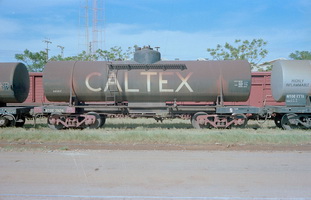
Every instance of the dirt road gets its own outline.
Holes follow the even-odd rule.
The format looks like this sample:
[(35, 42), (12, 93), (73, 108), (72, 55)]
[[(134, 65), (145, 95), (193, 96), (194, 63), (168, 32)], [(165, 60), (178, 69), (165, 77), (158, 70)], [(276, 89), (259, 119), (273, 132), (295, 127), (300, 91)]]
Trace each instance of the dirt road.
[(58, 151), (44, 152), (40, 151), (8, 152), (0, 151), (0, 199), (58, 199), (170, 199), (295, 199), (311, 199), (311, 151), (274, 152), (220, 151), (149, 151), (142, 150), (136, 151), (101, 150), (78, 150), (76, 151)]

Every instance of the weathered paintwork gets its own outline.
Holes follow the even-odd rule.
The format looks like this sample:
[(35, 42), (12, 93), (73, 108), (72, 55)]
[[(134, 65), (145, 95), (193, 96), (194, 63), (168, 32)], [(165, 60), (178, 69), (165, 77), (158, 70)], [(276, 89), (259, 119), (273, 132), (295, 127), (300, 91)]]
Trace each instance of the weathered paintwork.
[(311, 95), (311, 60), (281, 60), (283, 61), (278, 61), (273, 64), (273, 68), (271, 78), (271, 86), (272, 94), (275, 100), (281, 102), (285, 102), (286, 95), (291, 94), (298, 94)]
[[(266, 105), (274, 106), (281, 106), (286, 104), (283, 102), (276, 102), (272, 96), (270, 78), (271, 80), (271, 72), (252, 72), (252, 83), (250, 97), (247, 102), (225, 102), (225, 105), (246, 105), (258, 107), (262, 107)], [(30, 80), (30, 89), (28, 97), (22, 105), (27, 105), (29, 106), (36, 105), (40, 106), (43, 103), (50, 103), (46, 98), (44, 94), (43, 87), (43, 72), (29, 72)], [(182, 105), (190, 105), (195, 102), (176, 102)], [(210, 102), (197, 102), (196, 105), (203, 105), (210, 104)]]
[(21, 103), (25, 101), (28, 95), (30, 85), (29, 82), (29, 76), (28, 71), (25, 65), (21, 63), (0, 63), (0, 72), (1, 70), (0, 77), (0, 103)]
[[(50, 62), (45, 66), (43, 78), (45, 95), (49, 101), (69, 101), (71, 96), (75, 96), (80, 101), (84, 101), (88, 102), (95, 101), (105, 101), (113, 96), (115, 101), (144, 102), (187, 101), (216, 101), (218, 96), (223, 96), (223, 101), (245, 101), (249, 98), (251, 83), (251, 72), (249, 63), (246, 61), (162, 61), (156, 62), (157, 68), (152, 68), (153, 64), (146, 65), (146, 70), (128, 68), (121, 70), (109, 70), (109, 66), (112, 62), (96, 61), (60, 61), (56, 62)], [(131, 61), (125, 62), (113, 62), (114, 65), (118, 65), (127, 64), (128, 66), (137, 65), (137, 62)], [(186, 69), (173, 67), (180, 66), (185, 65)], [(164, 66), (162, 69), (157, 66)]]
[(134, 61), (139, 62), (137, 63), (147, 64), (151, 64), (157, 62), (161, 60), (161, 56), (160, 52), (153, 50), (150, 46), (146, 46), (142, 48), (137, 48), (134, 54)]

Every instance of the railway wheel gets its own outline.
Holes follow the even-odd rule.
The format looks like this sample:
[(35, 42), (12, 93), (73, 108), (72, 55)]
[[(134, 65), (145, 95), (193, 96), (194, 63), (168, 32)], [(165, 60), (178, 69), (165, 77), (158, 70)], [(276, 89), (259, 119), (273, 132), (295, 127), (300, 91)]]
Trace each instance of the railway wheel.
[(198, 112), (194, 114), (191, 119), (192, 126), (197, 129), (209, 128), (209, 126), (207, 125), (205, 125), (199, 122), (197, 118), (199, 117), (197, 116), (206, 115), (208, 114), (204, 112)]
[(282, 120), (283, 115), (279, 114), (277, 114), (274, 118), (275, 125), (279, 128), (282, 128), (281, 120)]
[(14, 116), (9, 114), (5, 114), (7, 115), (2, 115), (0, 118), (0, 127), (11, 127), (15, 126), (16, 120)]
[(16, 121), (15, 126), (18, 127), (23, 127), (26, 121), (25, 117), (21, 117)]
[(297, 122), (298, 115), (296, 114), (287, 114), (283, 115), (283, 116), (281, 120), (281, 125), (284, 130), (289, 130), (294, 129), (299, 127), (298, 123)]
[(8, 121), (5, 117), (1, 116), (0, 117), (0, 127), (6, 127), (8, 123)]
[(246, 116), (243, 114), (233, 114), (233, 119), (234, 119), (236, 123), (234, 123), (234, 127), (240, 128), (244, 128), (247, 124), (248, 120)]
[(103, 127), (105, 124), (106, 120), (106, 116), (104, 115), (100, 115), (101, 121), (100, 127)]
[(52, 113), (47, 119), (47, 123), (49, 127), (50, 128), (54, 130), (60, 130), (64, 128), (64, 125), (60, 123), (57, 124), (57, 122), (60, 118), (61, 120), (62, 115), (58, 113)]
[(87, 113), (87, 115), (91, 115), (95, 116), (96, 120), (95, 118), (95, 123), (90, 125), (86, 126), (87, 129), (95, 129), (99, 128), (103, 125), (102, 123), (102, 119), (100, 115), (94, 112), (91, 112)]

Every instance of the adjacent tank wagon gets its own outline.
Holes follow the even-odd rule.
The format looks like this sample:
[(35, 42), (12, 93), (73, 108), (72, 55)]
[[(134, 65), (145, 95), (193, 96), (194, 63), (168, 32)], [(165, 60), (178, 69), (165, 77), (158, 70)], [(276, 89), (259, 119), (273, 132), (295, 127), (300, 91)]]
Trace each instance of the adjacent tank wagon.
[(295, 94), (299, 93), (307, 96), (311, 96), (311, 61), (307, 60), (282, 60), (274, 63), (271, 78), (272, 95), (276, 101), (286, 101), (286, 95), (291, 94)]
[(29, 89), (29, 76), (28, 71), (24, 64), (20, 63), (0, 63), (0, 72), (1, 70), (0, 77), (0, 104), (13, 103), (21, 103), (25, 101), (28, 95)]
[(275, 120), (276, 125), (284, 129), (301, 128), (311, 128), (311, 106), (310, 102), (311, 88), (311, 60), (282, 60), (274, 63), (271, 78), (271, 86), (272, 94), (275, 100), (279, 102), (285, 102), (285, 106), (273, 106), (264, 108), (265, 112), (273, 115)]
[(26, 99), (28, 95), (30, 85), (29, 80), (29, 76), (28, 71), (25, 65), (21, 63), (0, 63), (0, 72), (1, 70), (0, 77), (0, 127), (13, 126), (22, 126), (25, 121), (25, 116), (29, 114), (31, 107), (27, 107), (21, 106), (22, 107), (7, 106), (7, 104), (12, 103), (23, 103)]

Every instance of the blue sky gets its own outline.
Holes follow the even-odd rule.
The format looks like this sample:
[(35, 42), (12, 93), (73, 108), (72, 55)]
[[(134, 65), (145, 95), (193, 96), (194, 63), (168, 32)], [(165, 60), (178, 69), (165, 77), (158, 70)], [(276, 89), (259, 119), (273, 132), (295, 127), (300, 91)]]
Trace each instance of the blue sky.
[[(199, 58), (210, 58), (206, 48), (215, 48), (217, 44), (233, 43), (235, 39), (250, 40), (254, 38), (261, 38), (269, 43), (266, 47), (269, 51), (268, 56), (262, 61), (266, 61), (282, 57), (287, 58), (290, 53), (299, 50), (311, 51), (311, 0), (193, 0), (103, 0), (105, 12), (104, 37), (104, 48), (109, 48), (113, 46), (120, 46), (124, 49), (134, 45), (142, 46), (144, 45), (159, 46), (163, 59), (170, 59), (193, 60)], [(0, 62), (15, 61), (14, 57), (15, 53), (22, 53), (26, 48), (32, 51), (44, 50), (47, 46), (42, 41), (47, 37), (53, 42), (50, 46), (50, 55), (56, 55), (61, 52), (57, 45), (65, 46), (64, 55), (69, 56), (76, 55), (84, 49), (83, 29), (79, 23), (79, 13), (84, 0), (0, 0)]]

